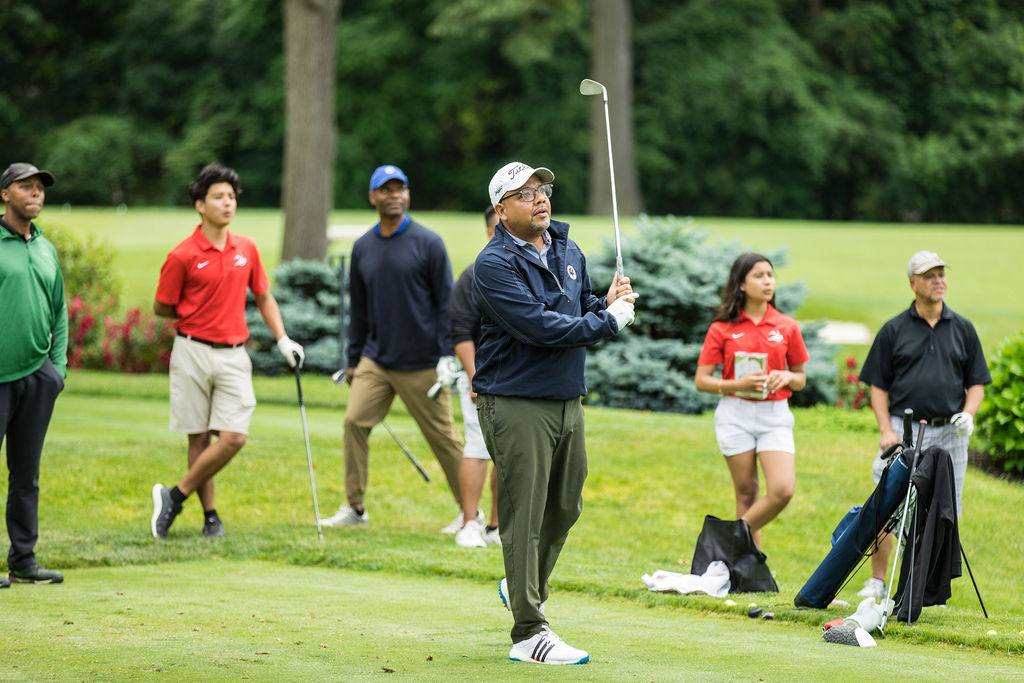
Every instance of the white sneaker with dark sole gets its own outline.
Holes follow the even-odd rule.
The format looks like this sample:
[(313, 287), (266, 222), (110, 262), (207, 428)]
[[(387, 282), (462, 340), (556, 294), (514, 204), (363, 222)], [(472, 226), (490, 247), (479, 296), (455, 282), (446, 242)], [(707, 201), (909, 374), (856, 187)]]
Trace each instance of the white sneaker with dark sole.
[(509, 654), (510, 660), (557, 665), (572, 665), (585, 663), (589, 661), (589, 654), (585, 651), (570, 646), (550, 630), (546, 628), (530, 638), (513, 645)]
[(492, 529), (484, 527), (481, 536), (486, 544), (501, 547), (501, 541), (499, 532), (499, 528), (496, 527)]

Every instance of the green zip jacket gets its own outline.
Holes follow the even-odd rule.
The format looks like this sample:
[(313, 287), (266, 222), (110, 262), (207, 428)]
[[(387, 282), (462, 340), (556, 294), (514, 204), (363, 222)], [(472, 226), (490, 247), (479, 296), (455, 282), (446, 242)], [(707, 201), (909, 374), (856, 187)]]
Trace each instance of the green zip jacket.
[(63, 277), (56, 249), (43, 235), (42, 231), (34, 224), (28, 242), (0, 219), (0, 331), (2, 342), (0, 349), (0, 383), (11, 382), (31, 374), (42, 366), (48, 356), (61, 376), (66, 378), (68, 331), (68, 320)]

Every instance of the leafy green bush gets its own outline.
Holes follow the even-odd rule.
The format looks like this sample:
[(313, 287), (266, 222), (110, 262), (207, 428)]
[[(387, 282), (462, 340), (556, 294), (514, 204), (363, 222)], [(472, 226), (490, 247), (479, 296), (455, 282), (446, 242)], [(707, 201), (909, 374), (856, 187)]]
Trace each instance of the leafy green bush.
[[(622, 241), (623, 259), (632, 284), (640, 295), (635, 322), (620, 334), (591, 348), (587, 364), (588, 404), (672, 412), (698, 413), (717, 404), (717, 396), (697, 392), (693, 385), (697, 358), (720, 298), (719, 292), (737, 255), (750, 250), (738, 242), (709, 242), (707, 233), (696, 228), (691, 218), (642, 216), (638, 223), (638, 237)], [(794, 394), (793, 405), (833, 404), (838, 396), (835, 381), (834, 348), (817, 335), (824, 322), (804, 326), (802, 330), (812, 360), (806, 364), (807, 388)], [(607, 241), (601, 253), (588, 265), (595, 292), (602, 293), (613, 277), (615, 265), (614, 245)], [(791, 314), (803, 300), (806, 290), (801, 282), (777, 286), (778, 309)], [(784, 249), (764, 253), (777, 267), (785, 263)]]
[(977, 427), (979, 445), (997, 462), (1001, 462), (1005, 470), (1024, 472), (1024, 330), (1016, 335), (1005, 340), (990, 361), (990, 370), (993, 381), (987, 392), (977, 416)]
[[(288, 336), (304, 346), (305, 358), (303, 369), (307, 372), (331, 373), (340, 368), (338, 310), (340, 301), (339, 296), (338, 267), (317, 261), (296, 259), (282, 263), (273, 272), (274, 285), (273, 294), (279, 305)], [(256, 372), (268, 375), (276, 375), (289, 370), (278, 350), (271, 332), (264, 322), (251, 295), (247, 302), (246, 318), (250, 331), (249, 352)]]

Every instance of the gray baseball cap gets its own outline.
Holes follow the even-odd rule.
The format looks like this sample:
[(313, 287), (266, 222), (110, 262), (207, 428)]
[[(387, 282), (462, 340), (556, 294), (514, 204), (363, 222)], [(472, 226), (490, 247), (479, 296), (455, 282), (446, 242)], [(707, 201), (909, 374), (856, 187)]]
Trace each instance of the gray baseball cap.
[(38, 175), (41, 179), (44, 186), (52, 186), (55, 181), (54, 176), (48, 171), (39, 169), (35, 166), (29, 163), (23, 162), (17, 162), (12, 164), (5, 170), (0, 178), (0, 189), (5, 189), (15, 182), (30, 177)]
[(908, 263), (907, 270), (908, 277), (922, 274), (935, 267), (947, 267), (947, 264), (939, 257), (937, 253), (930, 251), (919, 251), (912, 256)]

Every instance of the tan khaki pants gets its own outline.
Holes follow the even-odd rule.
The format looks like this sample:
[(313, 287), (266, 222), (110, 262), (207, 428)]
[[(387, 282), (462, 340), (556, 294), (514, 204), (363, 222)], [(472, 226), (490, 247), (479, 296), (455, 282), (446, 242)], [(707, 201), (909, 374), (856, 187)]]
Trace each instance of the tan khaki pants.
[(463, 439), (455, 427), (452, 415), (450, 391), (446, 388), (442, 390), (435, 401), (427, 396), (427, 392), (437, 379), (435, 369), (408, 371), (387, 370), (366, 357), (360, 359), (353, 378), (345, 416), (344, 445), (344, 457), (346, 474), (346, 495), (349, 505), (362, 508), (368, 480), (369, 438), (370, 430), (385, 418), (396, 395), (400, 397), (415, 420), (444, 472), (456, 502), (461, 506), (458, 474), (462, 457)]

